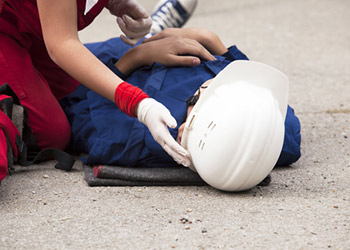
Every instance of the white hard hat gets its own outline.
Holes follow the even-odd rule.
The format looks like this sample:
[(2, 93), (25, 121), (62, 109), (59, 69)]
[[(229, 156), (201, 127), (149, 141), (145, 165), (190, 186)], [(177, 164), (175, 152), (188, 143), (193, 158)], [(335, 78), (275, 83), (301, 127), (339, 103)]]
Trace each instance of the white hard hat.
[(239, 191), (248, 189), (260, 183), (271, 171), (276, 163), (281, 152), (284, 138), (284, 123), (287, 107), (289, 83), (288, 78), (285, 74), (270, 66), (258, 62), (239, 60), (231, 63), (216, 76), (207, 89), (201, 96), (187, 119), (181, 143), (190, 153), (192, 161), (191, 169), (196, 171), (206, 183), (218, 189), (228, 191)]

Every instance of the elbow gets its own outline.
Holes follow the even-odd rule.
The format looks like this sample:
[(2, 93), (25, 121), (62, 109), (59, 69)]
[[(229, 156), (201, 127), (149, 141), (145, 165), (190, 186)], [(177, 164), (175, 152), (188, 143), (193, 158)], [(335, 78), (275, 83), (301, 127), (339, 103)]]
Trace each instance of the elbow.
[(59, 48), (58, 50), (57, 46), (52, 45), (48, 43), (46, 45), (47, 52), (52, 61), (56, 63), (57, 65), (58, 63), (58, 56), (56, 55), (60, 54), (58, 52)]
[(61, 40), (63, 41), (55, 42), (47, 42), (46, 45), (47, 52), (52, 61), (56, 63), (59, 67), (66, 59), (67, 61), (67, 56), (71, 55), (70, 51), (74, 50), (74, 46), (76, 45), (75, 40)]
[(48, 54), (52, 61), (56, 63), (57, 65), (57, 59), (55, 51), (51, 49), (47, 49)]

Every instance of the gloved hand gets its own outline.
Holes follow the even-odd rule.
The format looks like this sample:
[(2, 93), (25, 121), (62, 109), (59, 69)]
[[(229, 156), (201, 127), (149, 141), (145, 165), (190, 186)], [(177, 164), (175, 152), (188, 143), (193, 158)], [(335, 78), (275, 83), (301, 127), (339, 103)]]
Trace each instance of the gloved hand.
[(117, 16), (117, 22), (120, 28), (125, 35), (121, 35), (121, 39), (126, 43), (130, 45), (134, 45), (147, 34), (149, 33), (152, 25), (152, 20), (144, 8), (138, 4), (137, 0), (110, 0), (107, 6), (106, 6), (109, 10), (111, 14)]
[(147, 126), (153, 137), (174, 160), (178, 163), (183, 165), (187, 167), (191, 165), (190, 158), (188, 153), (184, 148), (180, 146), (170, 134), (168, 127), (175, 128), (177, 125), (176, 121), (171, 115), (168, 109), (163, 105), (155, 100), (151, 98), (146, 98), (141, 101), (138, 105), (137, 112), (137, 116), (139, 121)]

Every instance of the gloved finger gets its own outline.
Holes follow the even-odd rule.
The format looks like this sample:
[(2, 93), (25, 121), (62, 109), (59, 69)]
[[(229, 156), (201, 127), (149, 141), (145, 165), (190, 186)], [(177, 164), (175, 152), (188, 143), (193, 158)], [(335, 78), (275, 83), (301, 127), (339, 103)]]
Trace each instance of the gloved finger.
[(132, 32), (136, 34), (140, 34), (141, 33), (145, 35), (148, 34), (152, 25), (152, 21), (150, 17), (146, 18), (138, 19), (134, 19), (127, 15), (124, 15), (122, 18), (129, 32)]
[(124, 21), (121, 17), (117, 17), (116, 21), (117, 21), (119, 27), (122, 31), (123, 32), (125, 33), (124, 30), (127, 30), (126, 25)]
[[(126, 36), (129, 39), (133, 39), (137, 38), (137, 41), (141, 40), (147, 33), (148, 35), (148, 31), (139, 32), (139, 33), (131, 31), (128, 29), (127, 25), (122, 18), (118, 17), (117, 20), (117, 22), (121, 30)], [(125, 43), (129, 44), (131, 43), (127, 42)]]
[(164, 108), (167, 110), (165, 110), (160, 114), (162, 114), (161, 118), (167, 126), (171, 128), (175, 128), (177, 125), (176, 119), (172, 116), (168, 109)]
[(125, 43), (132, 46), (138, 43), (143, 37), (137, 38), (132, 38), (134, 39), (129, 38), (122, 34), (123, 35), (120, 35), (121, 40)]
[(171, 136), (169, 131), (165, 124), (163, 123), (164, 124), (159, 127), (155, 128), (154, 126), (150, 131), (155, 141), (161, 145), (164, 150), (178, 163), (182, 164), (188, 167), (190, 163), (189, 156), (188, 152), (178, 144), (172, 136)]
[(163, 148), (175, 161), (187, 167), (191, 165), (190, 157), (188, 152), (175, 141), (173, 137), (169, 134), (169, 136), (163, 137), (163, 144), (164, 142)]

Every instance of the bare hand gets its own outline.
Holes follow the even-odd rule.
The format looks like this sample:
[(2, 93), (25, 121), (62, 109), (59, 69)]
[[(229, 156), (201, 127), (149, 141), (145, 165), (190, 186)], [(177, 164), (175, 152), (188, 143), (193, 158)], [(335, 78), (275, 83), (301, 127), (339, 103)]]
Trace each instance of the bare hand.
[(228, 51), (227, 50), (223, 43), (218, 36), (214, 33), (206, 29), (190, 28), (168, 28), (155, 35), (149, 38), (144, 40), (143, 43), (146, 43), (171, 37), (178, 37), (187, 38), (195, 40), (205, 47), (210, 52), (215, 55), (221, 55)]
[(136, 69), (142, 66), (151, 65), (156, 62), (166, 66), (196, 66), (200, 64), (200, 59), (208, 61), (215, 60), (214, 56), (198, 42), (192, 39), (176, 37), (169, 37), (145, 43), (135, 47), (128, 51), (115, 65), (123, 74), (128, 75)]
[(167, 38), (160, 39), (142, 44), (140, 47), (144, 46), (143, 52), (145, 53), (144, 58), (148, 63), (149, 65), (155, 62), (159, 63), (166, 66), (196, 66), (200, 64), (200, 59), (207, 61), (215, 60), (215, 57), (205, 48), (197, 41), (192, 39), (187, 38), (173, 37), (165, 37)]

